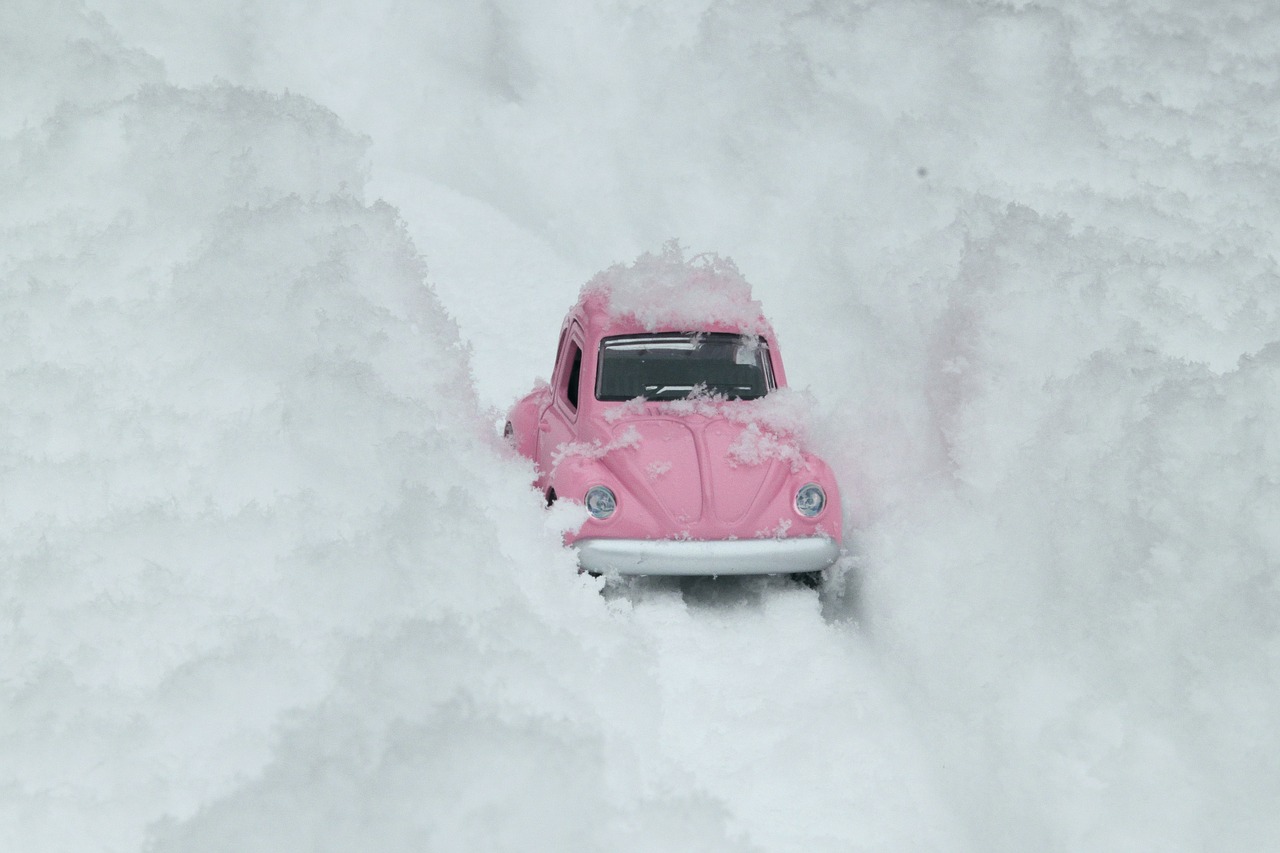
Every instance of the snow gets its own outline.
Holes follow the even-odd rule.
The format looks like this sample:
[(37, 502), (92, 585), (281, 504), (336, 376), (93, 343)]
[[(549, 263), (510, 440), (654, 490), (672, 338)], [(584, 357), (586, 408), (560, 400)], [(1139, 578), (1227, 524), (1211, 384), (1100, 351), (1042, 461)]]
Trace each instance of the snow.
[(782, 436), (767, 429), (762, 430), (758, 423), (753, 422), (748, 424), (726, 451), (731, 464), (758, 465), (773, 459), (788, 463), (793, 473), (799, 472), (804, 466), (805, 462), (798, 445), (787, 436)]
[[(1265, 3), (867, 2), (856, 4), (557, 2), (324, 3), (9, 0), (0, 14), (0, 750), (0, 835), (13, 850), (885, 850), (1270, 849), (1280, 846), (1280, 741), (1280, 429), (1280, 132), (1280, 11)], [(779, 335), (791, 385), (809, 392), (807, 442), (841, 479), (851, 556), (821, 594), (776, 581), (637, 580), (608, 587), (578, 575), (559, 542), (573, 507), (543, 511), (526, 467), (492, 434), (495, 415), (549, 368), (564, 307), (595, 274), (660, 261), (672, 237), (684, 253), (731, 258)]]
[(585, 305), (598, 304), (610, 320), (638, 324), (647, 331), (675, 328), (684, 331), (699, 331), (718, 324), (748, 335), (760, 336), (769, 331), (759, 302), (751, 298), (751, 287), (730, 259), (708, 253), (686, 260), (683, 248), (674, 240), (666, 243), (660, 253), (645, 252), (630, 265), (616, 264), (593, 277), (582, 289), (579, 301)]
[(566, 442), (557, 447), (552, 456), (552, 471), (567, 459), (579, 459), (598, 460), (615, 451), (639, 446), (642, 440), (639, 432), (635, 426), (631, 425), (615, 436), (613, 440), (605, 443), (597, 439), (590, 442)]

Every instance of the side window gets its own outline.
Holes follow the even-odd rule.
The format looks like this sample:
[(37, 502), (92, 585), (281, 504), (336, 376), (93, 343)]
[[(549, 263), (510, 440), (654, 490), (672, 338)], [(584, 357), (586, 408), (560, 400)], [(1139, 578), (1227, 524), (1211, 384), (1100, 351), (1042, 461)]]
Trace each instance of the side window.
[(566, 395), (571, 410), (576, 411), (578, 407), (579, 395), (579, 384), (582, 362), (582, 352), (577, 342), (570, 343), (572, 360), (567, 382)]

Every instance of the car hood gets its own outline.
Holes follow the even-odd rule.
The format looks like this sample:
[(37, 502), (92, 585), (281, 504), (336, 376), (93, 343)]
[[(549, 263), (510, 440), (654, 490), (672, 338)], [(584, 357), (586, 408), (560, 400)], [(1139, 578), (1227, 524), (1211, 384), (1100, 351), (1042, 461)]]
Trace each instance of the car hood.
[(752, 527), (792, 474), (806, 466), (806, 460), (794, 439), (752, 422), (735, 422), (723, 416), (653, 414), (621, 418), (608, 425), (609, 443), (621, 449), (601, 459), (635, 500), (644, 505), (655, 519), (666, 519), (678, 530), (697, 536), (758, 535), (763, 532)]

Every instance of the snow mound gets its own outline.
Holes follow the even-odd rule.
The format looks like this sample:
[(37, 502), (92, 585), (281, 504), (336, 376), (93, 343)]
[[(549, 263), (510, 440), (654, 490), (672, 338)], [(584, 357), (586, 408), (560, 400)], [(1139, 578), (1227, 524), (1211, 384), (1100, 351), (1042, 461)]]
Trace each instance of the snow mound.
[[(140, 79), (136, 91), (90, 103), (53, 102), (13, 137), (0, 137), (0, 396), (0, 554), (0, 709), (0, 825), (12, 850), (188, 850), (515, 849), (528, 832), (560, 849), (605, 849), (640, 825), (653, 848), (734, 849), (718, 801), (683, 785), (666, 762), (645, 760), (646, 773), (616, 771), (641, 762), (632, 742), (657, 742), (649, 711), (614, 708), (610, 697), (657, 689), (636, 656), (644, 641), (612, 622), (592, 583), (581, 578), (528, 488), (529, 471), (488, 434), (455, 327), (425, 282), (423, 263), (391, 206), (363, 202), (364, 142), (314, 102), (226, 85), (191, 90)], [(105, 37), (89, 45), (46, 39), (48, 50), (100, 51), (112, 63), (114, 43)], [(58, 53), (42, 69), (72, 67)]]
[(748, 334), (762, 335), (769, 331), (760, 303), (752, 298), (751, 286), (743, 277), (731, 259), (712, 254), (700, 254), (686, 261), (683, 248), (672, 239), (657, 254), (646, 252), (630, 265), (617, 264), (594, 276), (582, 289), (580, 299), (583, 304), (597, 304), (612, 318), (638, 322), (645, 330), (674, 329), (693, 331), (707, 328), (711, 324), (732, 328)]
[[(1280, 5), (1261, 3), (936, 2), (615, 4), (489, 2), (167, 3), (156, 0), (10, 0), (0, 5), (0, 383), (0, 546), (0, 826), (11, 849), (528, 849), (666, 849), (871, 850), (1280, 849), (1280, 737), (1280, 485), (1276, 444), (1280, 372), (1280, 99), (1275, 98)], [(586, 602), (523, 480), (471, 437), (472, 416), (411, 389), (398, 416), (387, 409), (395, 359), (379, 356), (381, 289), (417, 294), (422, 273), (377, 273), (381, 258), (411, 265), (392, 215), (361, 200), (366, 157), (383, 193), (400, 207), (475, 352), (478, 391), (495, 406), (524, 391), (530, 362), (550, 366), (566, 281), (584, 282), (609, 258), (631, 258), (670, 235), (733, 253), (784, 339), (789, 379), (821, 401), (811, 440), (839, 475), (861, 594), (847, 597), (856, 625), (824, 623), (813, 596), (748, 590), (733, 604), (706, 590), (648, 586)], [(451, 331), (423, 333), (420, 356), (447, 378), (467, 362)], [(183, 363), (187, 349), (223, 355), (244, 340), (263, 358)], [(322, 299), (371, 311), (327, 310), (323, 350), (305, 307)], [(164, 61), (128, 49), (86, 5)], [(171, 463), (225, 483), (201, 494)], [(216, 78), (245, 86), (171, 90), (164, 74), (199, 87)], [(314, 461), (288, 467), (279, 451), (306, 445)], [(198, 288), (205, 310), (171, 317)], [(196, 315), (227, 330), (222, 349)], [(286, 397), (293, 420), (268, 419)]]

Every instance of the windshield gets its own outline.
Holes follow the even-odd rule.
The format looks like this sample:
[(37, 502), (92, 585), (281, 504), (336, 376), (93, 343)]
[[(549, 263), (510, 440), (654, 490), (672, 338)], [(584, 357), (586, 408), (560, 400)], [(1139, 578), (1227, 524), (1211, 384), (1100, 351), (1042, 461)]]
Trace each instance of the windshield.
[(609, 337), (602, 340), (595, 395), (600, 401), (621, 401), (641, 397), (654, 401), (683, 399), (696, 389), (734, 399), (754, 399), (766, 395), (773, 384), (767, 346), (763, 340), (754, 336), (723, 333), (669, 333)]

